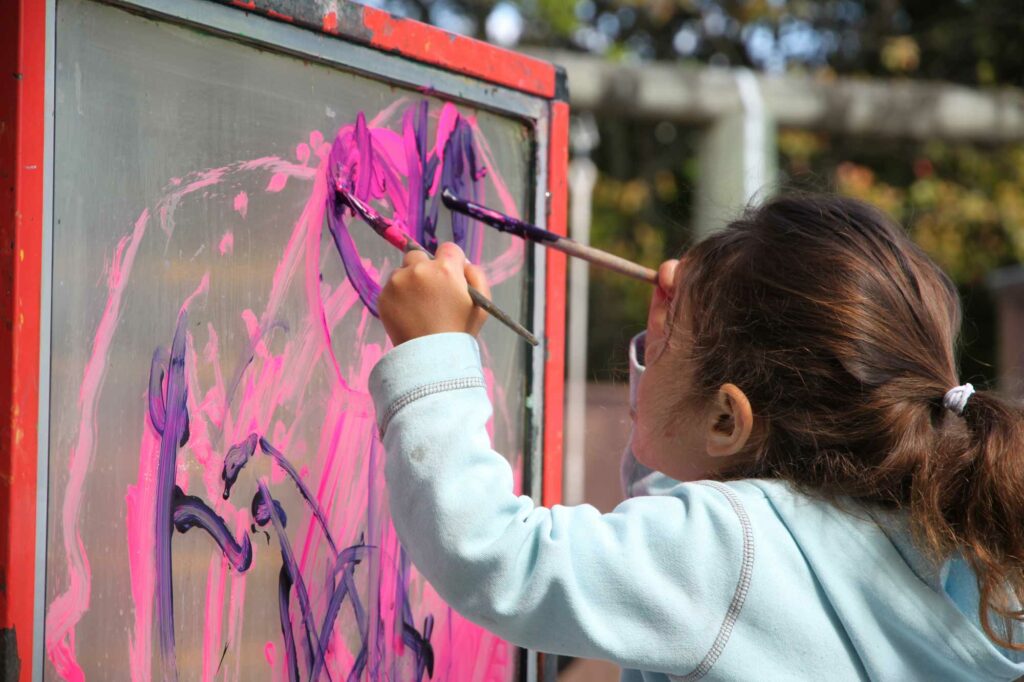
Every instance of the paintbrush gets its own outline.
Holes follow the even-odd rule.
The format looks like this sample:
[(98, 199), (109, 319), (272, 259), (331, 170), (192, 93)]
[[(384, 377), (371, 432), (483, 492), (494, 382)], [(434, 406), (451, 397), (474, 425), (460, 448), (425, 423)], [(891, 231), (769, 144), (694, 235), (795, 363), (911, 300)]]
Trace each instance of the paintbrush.
[(442, 195), (443, 202), (450, 210), (458, 212), (485, 223), (499, 230), (565, 253), (618, 273), (653, 284), (658, 282), (656, 271), (602, 250), (585, 245), (534, 225), (456, 196), (448, 188), (444, 188)]
[[(385, 218), (345, 189), (338, 186), (336, 190), (342, 201), (347, 205), (380, 236), (403, 252), (416, 251), (426, 253), (429, 258), (433, 259), (433, 255), (414, 240), (407, 236), (397, 225)], [(528, 341), (534, 347), (540, 343), (536, 337), (497, 306), (474, 287), (468, 285), (468, 292), (474, 304), (487, 312), (493, 317)]]

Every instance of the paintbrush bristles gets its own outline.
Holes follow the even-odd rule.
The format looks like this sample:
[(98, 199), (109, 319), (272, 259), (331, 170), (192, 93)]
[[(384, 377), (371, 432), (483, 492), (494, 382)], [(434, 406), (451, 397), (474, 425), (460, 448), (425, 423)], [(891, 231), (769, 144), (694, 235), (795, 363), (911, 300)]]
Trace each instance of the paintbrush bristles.
[[(337, 194), (346, 205), (379, 235), (391, 244), (404, 252), (421, 251), (433, 259), (433, 254), (407, 235), (396, 225), (379, 214), (344, 188), (336, 187)], [(474, 304), (522, 337), (533, 346), (539, 345), (539, 340), (529, 331), (472, 286), (467, 285), (469, 294)]]

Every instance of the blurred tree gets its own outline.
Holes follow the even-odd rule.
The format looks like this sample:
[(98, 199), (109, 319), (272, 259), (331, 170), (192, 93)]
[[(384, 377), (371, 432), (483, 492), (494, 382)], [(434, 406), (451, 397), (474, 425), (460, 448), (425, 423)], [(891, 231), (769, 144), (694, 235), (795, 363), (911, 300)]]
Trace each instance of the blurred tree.
[(853, 139), (837, 139), (829, 135), (786, 129), (778, 135), (785, 186), (804, 189), (833, 190), (868, 201), (892, 215), (959, 285), (966, 310), (960, 358), (963, 380), (984, 383), (995, 379), (994, 310), (984, 278), (991, 269), (1024, 261), (1024, 144), (995, 148), (940, 142), (919, 143)]
[(512, 45), (521, 42), (602, 54), (619, 59), (692, 60), (720, 65), (742, 65), (773, 72), (798, 69), (877, 75), (903, 74), (973, 84), (1024, 83), (1024, 4), (1019, 0), (575, 0), (502, 0), (496, 3), (479, 0), (367, 0), (371, 4), (398, 14), (432, 22), (449, 30)]

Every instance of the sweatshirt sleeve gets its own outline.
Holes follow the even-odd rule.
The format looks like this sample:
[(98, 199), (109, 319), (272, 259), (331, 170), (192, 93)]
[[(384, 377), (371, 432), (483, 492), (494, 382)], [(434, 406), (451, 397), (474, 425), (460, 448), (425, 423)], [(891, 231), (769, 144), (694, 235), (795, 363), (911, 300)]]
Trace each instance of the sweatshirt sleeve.
[[(628, 498), (640, 496), (665, 494), (674, 489), (681, 482), (649, 468), (637, 461), (633, 449), (633, 436), (636, 428), (634, 426), (623, 454), (620, 469), (620, 479), (624, 495)], [(644, 353), (645, 349), (646, 332), (641, 332), (631, 339), (629, 347), (629, 403), (631, 419), (635, 422), (637, 406), (637, 396), (640, 379), (645, 369)]]
[(390, 351), (373, 370), (370, 381), (387, 458), (386, 475), (393, 523), (412, 561), (445, 600), (466, 617), (519, 646), (560, 654), (608, 659), (625, 667), (683, 675), (698, 672), (720, 651), (721, 632), (736, 619), (736, 602), (749, 558), (749, 526), (733, 491), (717, 483), (678, 484), (670, 495), (634, 498), (603, 515), (590, 505), (546, 508), (513, 493), (513, 473), (506, 459), (492, 449), (485, 426), (491, 414), (475, 339), (465, 334), (439, 334), (412, 340)]

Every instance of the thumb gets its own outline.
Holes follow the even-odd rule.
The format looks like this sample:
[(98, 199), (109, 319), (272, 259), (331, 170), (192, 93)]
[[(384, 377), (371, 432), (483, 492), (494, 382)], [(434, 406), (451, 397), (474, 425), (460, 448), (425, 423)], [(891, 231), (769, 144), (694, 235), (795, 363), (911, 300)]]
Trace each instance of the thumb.
[(466, 261), (465, 268), (465, 275), (468, 284), (475, 288), (487, 298), (491, 298), (490, 288), (483, 270), (478, 266)]
[[(472, 287), (476, 289), (487, 298), (491, 298), (490, 288), (482, 269), (477, 266), (472, 264), (467, 261), (464, 272), (466, 277), (467, 283)], [(478, 306), (474, 306), (468, 324), (468, 332), (476, 337), (488, 317), (488, 313)]]

